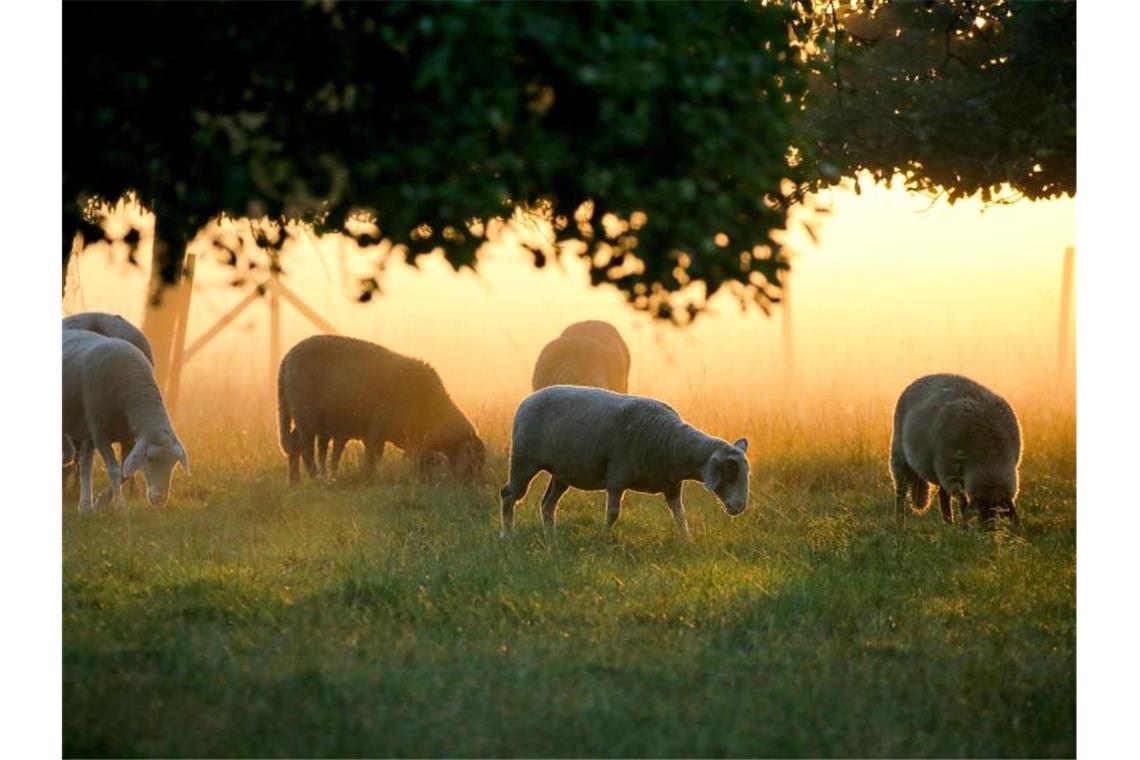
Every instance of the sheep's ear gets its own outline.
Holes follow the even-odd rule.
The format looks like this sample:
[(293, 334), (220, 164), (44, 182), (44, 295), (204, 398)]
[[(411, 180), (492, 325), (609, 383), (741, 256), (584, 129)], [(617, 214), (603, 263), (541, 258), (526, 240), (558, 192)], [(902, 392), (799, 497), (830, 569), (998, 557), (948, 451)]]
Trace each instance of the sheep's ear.
[(185, 449), (179, 441), (178, 446), (178, 461), (181, 465), (186, 475), (190, 476), (190, 471), (188, 455)]
[(146, 453), (146, 445), (142, 439), (135, 441), (135, 444), (123, 463), (122, 476), (124, 479), (132, 477), (139, 469), (142, 465), (145, 459)]
[(705, 464), (702, 469), (703, 485), (710, 491), (715, 492), (721, 481), (722, 473), (720, 463), (714, 454)]
[(734, 442), (734, 446), (743, 452), (747, 452), (748, 446), (748, 442), (746, 438), (741, 438)]

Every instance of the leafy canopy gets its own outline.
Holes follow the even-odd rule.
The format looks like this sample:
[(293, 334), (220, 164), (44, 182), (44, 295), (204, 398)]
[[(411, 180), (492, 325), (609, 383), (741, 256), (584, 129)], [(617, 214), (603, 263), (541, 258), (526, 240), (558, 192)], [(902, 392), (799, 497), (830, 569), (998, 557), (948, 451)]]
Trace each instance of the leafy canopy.
[(842, 3), (795, 0), (797, 37), (803, 47), (813, 49), (807, 59), (810, 83), (801, 138), (818, 163), (821, 181), (866, 171), (881, 182), (903, 173), (907, 188), (956, 200), (979, 194), (985, 202), (1051, 198), (1076, 193), (1076, 3), (1069, 0), (1010, 2), (1003, 0), (943, 0), (939, 2), (874, 2)]
[[(342, 230), (346, 218), (359, 209), (374, 214), (382, 235), (414, 256), (441, 245), (453, 265), (473, 265), (486, 221), (523, 206), (551, 220), (558, 241), (583, 240), (594, 283), (612, 282), (640, 306), (665, 317), (674, 314), (673, 294), (691, 280), (704, 281), (710, 294), (727, 282), (744, 283), (749, 296), (763, 302), (782, 262), (769, 232), (784, 225), (784, 212), (772, 199), (792, 171), (785, 160), (802, 83), (786, 34), (789, 9), (744, 3), (679, 4), (635, 3), (286, 3), (68, 4), (65, 8), (65, 225), (72, 205), (91, 197), (111, 201), (130, 191), (157, 216), (159, 233), (171, 243), (184, 243), (218, 214), (316, 222), (320, 230)], [(164, 262), (173, 278), (181, 250)], [(685, 306), (699, 308), (699, 294), (690, 294)]]
[[(649, 3), (198, 3), (66, 4), (64, 11), (64, 264), (75, 232), (99, 237), (97, 206), (130, 196), (157, 215), (158, 263), (167, 282), (175, 279), (187, 242), (219, 216), (310, 222), (318, 232), (346, 229), (365, 245), (376, 241), (377, 227), (344, 224), (356, 213), (369, 215), (396, 250), (414, 257), (440, 246), (454, 266), (471, 266), (493, 220), (522, 209), (549, 222), (550, 239), (533, 247), (538, 266), (555, 250), (586, 256), (594, 284), (613, 283), (638, 307), (665, 318), (691, 319), (722, 286), (764, 307), (774, 299), (784, 261), (772, 233), (785, 225), (788, 206), (809, 191), (864, 170), (883, 182), (902, 172), (909, 188), (959, 199), (980, 192), (987, 202), (1007, 183), (1018, 197), (1043, 198), (1075, 193), (1075, 2), (924, 1), (788, 2)], [(224, 260), (237, 264), (242, 251), (216, 248)], [(360, 283), (363, 301), (379, 286), (369, 277)], [(284, 237), (267, 237), (259, 243), (278, 250)]]

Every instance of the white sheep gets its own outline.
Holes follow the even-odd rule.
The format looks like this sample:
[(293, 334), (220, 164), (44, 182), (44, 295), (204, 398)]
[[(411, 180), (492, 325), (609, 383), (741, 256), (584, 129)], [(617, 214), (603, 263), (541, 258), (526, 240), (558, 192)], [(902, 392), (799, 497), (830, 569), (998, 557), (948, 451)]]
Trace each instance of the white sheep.
[[(140, 350), (124, 340), (105, 337), (88, 330), (62, 330), (63, 436), (75, 445), (80, 479), (79, 510), (84, 511), (92, 507), (91, 467), (94, 451), (98, 450), (104, 460), (110, 481), (110, 497), (117, 506), (122, 504), (121, 481), (141, 470), (147, 480), (149, 502), (160, 507), (168, 497), (173, 468), (178, 462), (189, 475), (188, 456), (172, 427), (150, 364)], [(134, 445), (120, 467), (112, 446), (113, 441), (134, 440)]]
[(141, 330), (119, 315), (102, 312), (85, 312), (62, 318), (62, 329), (72, 329), (87, 330), (108, 337), (122, 339), (138, 348), (144, 355), (150, 364), (154, 366), (153, 353), (149, 342)]
[(951, 497), (959, 501), (959, 519), (964, 525), (969, 509), (977, 510), (984, 525), (991, 526), (996, 515), (1005, 510), (1015, 526), (1020, 522), (1014, 503), (1018, 490), (1018, 470), (1021, 454), (1021, 435), (1018, 420), (1012, 408), (1005, 400), (973, 380), (953, 374), (934, 374), (915, 380), (901, 394), (896, 405), (890, 457), (890, 467), (896, 490), (896, 517), (901, 520), (907, 511), (906, 498), (909, 493), (918, 513), (924, 513), (929, 506), (929, 483), (936, 484), (944, 522), (954, 524)]
[[(87, 330), (108, 337), (122, 339), (138, 348), (144, 355), (153, 368), (154, 364), (153, 353), (150, 343), (142, 331), (120, 315), (103, 312), (83, 312), (63, 318), (61, 327), (66, 330), (71, 329)], [(134, 440), (115, 441), (120, 445), (120, 457), (124, 459), (133, 446)], [(70, 442), (64, 441), (65, 467), (72, 461), (66, 457)], [(133, 488), (133, 480), (128, 480), (126, 484), (129, 490)], [(73, 444), (70, 449), (73, 460), (75, 452)], [(66, 487), (66, 476), (64, 482)]]
[(750, 465), (746, 456), (747, 441), (743, 438), (732, 444), (704, 433), (684, 422), (675, 410), (660, 401), (593, 388), (557, 384), (535, 392), (522, 402), (515, 414), (512, 433), (509, 480), (501, 492), (503, 536), (513, 529), (513, 507), (525, 494), (534, 475), (545, 469), (552, 477), (542, 500), (542, 519), (548, 531), (554, 529), (556, 504), (569, 487), (607, 491), (607, 530), (611, 529), (619, 515), (625, 490), (663, 494), (683, 535), (689, 534), (682, 501), (682, 481), (697, 480), (716, 495), (731, 516), (742, 514), (748, 503)]

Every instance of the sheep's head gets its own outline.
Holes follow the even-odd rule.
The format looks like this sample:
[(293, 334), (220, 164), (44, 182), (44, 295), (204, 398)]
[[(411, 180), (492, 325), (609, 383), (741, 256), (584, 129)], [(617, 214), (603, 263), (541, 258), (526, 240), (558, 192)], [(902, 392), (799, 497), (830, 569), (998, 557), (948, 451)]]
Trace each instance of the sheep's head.
[(746, 509), (748, 502), (750, 467), (746, 454), (748, 444), (746, 439), (742, 438), (729, 447), (720, 447), (706, 462), (702, 469), (702, 480), (706, 488), (714, 493), (724, 506), (727, 513), (733, 516), (739, 515)]
[(993, 528), (994, 524), (994, 519), (1000, 515), (1008, 516), (1012, 518), (1016, 513), (1014, 502), (1014, 496), (1008, 489), (998, 488), (992, 488), (979, 491), (975, 495), (967, 497), (972, 508), (976, 510), (982, 526)]
[(463, 439), (449, 454), (449, 460), (456, 476), (469, 481), (476, 479), (482, 474), (486, 457), (485, 446), (479, 437), (473, 433), (470, 437)]
[(190, 472), (187, 453), (178, 439), (172, 435), (153, 438), (139, 438), (124, 462), (123, 471), (124, 479), (132, 477), (138, 471), (142, 471), (147, 483), (147, 499), (153, 506), (163, 506), (167, 500), (170, 492), (172, 475), (175, 465), (180, 464), (188, 476)]

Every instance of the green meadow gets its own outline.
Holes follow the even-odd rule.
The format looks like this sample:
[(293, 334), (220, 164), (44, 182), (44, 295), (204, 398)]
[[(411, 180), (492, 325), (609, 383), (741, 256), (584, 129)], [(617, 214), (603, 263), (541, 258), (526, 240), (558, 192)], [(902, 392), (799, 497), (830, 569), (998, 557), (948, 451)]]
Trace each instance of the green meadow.
[(172, 506), (155, 510), (136, 497), (125, 511), (77, 515), (69, 492), (63, 506), (63, 749), (66, 756), (163, 756), (1075, 756), (1075, 419), (1051, 414), (1027, 425), (1018, 533), (944, 526), (936, 508), (895, 525), (883, 426), (860, 421), (806, 436), (793, 419), (764, 427), (752, 421), (754, 470), (749, 511), (731, 519), (697, 483), (685, 489), (693, 541), (679, 539), (662, 498), (629, 494), (613, 535), (604, 535), (604, 495), (570, 491), (560, 505), (558, 534), (545, 536), (536, 510), (544, 474), (516, 510), (517, 534), (499, 539), (497, 493), (506, 467), (504, 430), (493, 432), (487, 482), (471, 487), (414, 478), (399, 454), (388, 454), (374, 484), (353, 482), (354, 457), (346, 456), (344, 481), (286, 488), (284, 462), (265, 431), (200, 430), (186, 435), (198, 455), (192, 478), (177, 474)]

